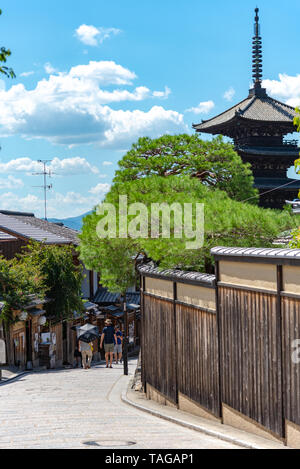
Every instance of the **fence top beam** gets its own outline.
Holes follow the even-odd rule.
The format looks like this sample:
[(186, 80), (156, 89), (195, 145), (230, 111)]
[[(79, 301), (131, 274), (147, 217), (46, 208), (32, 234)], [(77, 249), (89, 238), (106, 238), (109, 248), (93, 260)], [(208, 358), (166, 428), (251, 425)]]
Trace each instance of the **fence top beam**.
[(213, 275), (202, 273), (168, 269), (169, 270), (161, 270), (151, 264), (145, 264), (138, 266), (138, 271), (142, 276), (154, 278), (171, 281), (179, 283), (184, 283), (203, 286), (209, 288), (215, 288), (216, 280), (215, 275)]
[(300, 265), (300, 249), (291, 249), (269, 248), (252, 248), (230, 247), (215, 247), (211, 249), (211, 254), (218, 260), (224, 259), (232, 261), (254, 262), (259, 263), (286, 264), (296, 265)]

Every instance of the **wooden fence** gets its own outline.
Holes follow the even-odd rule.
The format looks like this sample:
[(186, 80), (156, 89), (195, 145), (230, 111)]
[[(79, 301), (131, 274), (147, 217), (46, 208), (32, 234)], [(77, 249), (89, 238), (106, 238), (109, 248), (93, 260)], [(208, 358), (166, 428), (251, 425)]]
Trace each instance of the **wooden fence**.
[(300, 250), (266, 249), (214, 248), (211, 253), (215, 256), (216, 276), (176, 271), (161, 271), (148, 265), (140, 266), (142, 318), (142, 379), (148, 397), (207, 418), (218, 419), (225, 423), (277, 440), (283, 441), (290, 446), (300, 448)]

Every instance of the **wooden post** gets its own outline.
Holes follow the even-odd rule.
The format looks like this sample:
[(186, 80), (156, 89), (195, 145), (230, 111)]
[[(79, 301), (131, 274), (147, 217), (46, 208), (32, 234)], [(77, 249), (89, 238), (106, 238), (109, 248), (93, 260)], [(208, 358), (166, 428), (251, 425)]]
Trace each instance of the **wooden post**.
[(141, 275), (140, 280), (141, 304), (141, 338), (140, 342), (141, 346), (141, 379), (144, 391), (145, 393), (146, 391), (146, 385), (145, 366), (145, 349), (144, 351), (145, 343), (145, 337), (144, 316), (144, 301), (145, 281), (145, 277)]
[(281, 394), (282, 404), (281, 408), (282, 416), (282, 437), (285, 438), (286, 429), (285, 428), (285, 414), (286, 416), (285, 407), (285, 398), (286, 400), (285, 391), (285, 380), (283, 363), (284, 363), (283, 337), (282, 317), (281, 300), (281, 293), (283, 290), (283, 286), (282, 265), (277, 265), (277, 289), (276, 310), (277, 326), (276, 324), (277, 332), (277, 338), (278, 356), (280, 360), (280, 373), (278, 377), (281, 390)]
[(218, 365), (219, 387), (219, 417), (221, 417), (223, 424), (222, 407), (222, 385), (223, 387), (222, 380), (222, 372), (221, 365), (222, 367), (221, 358), (221, 321), (219, 307), (219, 295), (218, 291), (219, 273), (219, 261), (215, 261), (215, 288), (216, 308), (217, 330), (218, 352)]
[(177, 316), (176, 311), (177, 291), (177, 283), (173, 281), (173, 304), (174, 324), (174, 351), (175, 357), (174, 355), (175, 367), (175, 401), (178, 408), (178, 401), (179, 403), (178, 394), (178, 355), (177, 334)]

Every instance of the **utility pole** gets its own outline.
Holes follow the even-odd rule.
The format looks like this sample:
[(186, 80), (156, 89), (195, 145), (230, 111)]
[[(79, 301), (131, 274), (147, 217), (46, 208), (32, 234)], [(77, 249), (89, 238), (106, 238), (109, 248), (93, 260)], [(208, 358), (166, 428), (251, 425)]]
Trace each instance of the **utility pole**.
[(48, 171), (47, 168), (47, 163), (49, 163), (53, 160), (38, 160), (39, 163), (43, 164), (43, 172), (37, 173), (33, 173), (33, 175), (42, 175), (44, 180), (44, 182), (43, 186), (33, 186), (35, 187), (39, 187), (43, 189), (44, 191), (44, 219), (47, 220), (47, 190), (51, 190), (53, 186), (51, 185), (53, 184), (47, 184), (47, 176), (51, 177), (52, 173), (50, 169)]

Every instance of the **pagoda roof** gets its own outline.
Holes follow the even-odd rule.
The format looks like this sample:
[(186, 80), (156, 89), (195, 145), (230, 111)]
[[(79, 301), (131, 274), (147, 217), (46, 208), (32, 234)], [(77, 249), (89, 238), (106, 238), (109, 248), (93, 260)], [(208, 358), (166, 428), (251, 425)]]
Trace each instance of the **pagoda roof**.
[(236, 146), (236, 150), (240, 153), (244, 153), (248, 155), (255, 156), (261, 156), (261, 155), (281, 158), (285, 156), (291, 157), (296, 159), (299, 154), (299, 150), (300, 150), (298, 146), (294, 145), (283, 144), (283, 145), (275, 147), (266, 147), (268, 146), (263, 147), (255, 146), (257, 147), (247, 146), (242, 146), (240, 145)]
[(272, 178), (256, 177), (254, 187), (258, 189), (279, 188), (280, 186), (281, 190), (299, 190), (300, 188), (300, 179), (296, 180), (297, 179), (283, 178)]
[(230, 124), (234, 126), (237, 121), (244, 121), (244, 123), (268, 123), (272, 124), (276, 123), (290, 126), (292, 132), (294, 125), (293, 121), (296, 113), (294, 108), (277, 100), (270, 97), (264, 92), (261, 96), (254, 94), (253, 96), (250, 89), (250, 93), (248, 97), (231, 108), (216, 116), (199, 124), (194, 124), (193, 126), (196, 131), (215, 134), (220, 133), (223, 127), (228, 127)]

